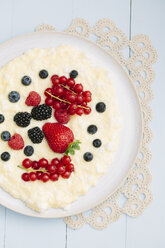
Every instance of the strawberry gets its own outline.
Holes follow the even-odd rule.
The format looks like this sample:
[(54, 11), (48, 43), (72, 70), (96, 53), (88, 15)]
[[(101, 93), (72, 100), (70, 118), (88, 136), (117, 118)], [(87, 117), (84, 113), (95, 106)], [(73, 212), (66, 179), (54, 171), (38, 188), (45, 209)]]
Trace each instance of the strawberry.
[(41, 97), (37, 92), (33, 91), (32, 90), (29, 94), (29, 95), (26, 100), (25, 103), (26, 105), (31, 106), (38, 106), (39, 105), (41, 101)]
[(49, 146), (54, 152), (59, 153), (64, 153), (67, 149), (70, 143), (72, 143), (74, 139), (74, 137), (73, 133), (71, 129), (59, 123), (47, 123), (43, 125), (43, 130), (45, 137), (47, 140)]
[(19, 150), (23, 148), (24, 146), (24, 141), (21, 135), (17, 133), (15, 133), (10, 139), (8, 142), (8, 144), (11, 148), (15, 150)]

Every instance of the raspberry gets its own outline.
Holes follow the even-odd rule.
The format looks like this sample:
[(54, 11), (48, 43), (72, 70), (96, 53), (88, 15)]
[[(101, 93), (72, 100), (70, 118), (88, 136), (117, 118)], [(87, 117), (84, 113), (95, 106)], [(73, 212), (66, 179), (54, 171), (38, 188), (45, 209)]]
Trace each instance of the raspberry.
[(63, 109), (58, 109), (60, 110), (56, 110), (54, 114), (55, 117), (58, 122), (62, 124), (65, 124), (69, 122), (70, 118), (69, 113), (68, 115), (67, 110)]
[(24, 146), (24, 142), (22, 136), (19, 134), (15, 133), (10, 139), (8, 142), (8, 144), (11, 148), (15, 150), (19, 150), (23, 148)]
[(37, 92), (33, 91), (32, 90), (29, 94), (29, 95), (26, 100), (25, 103), (26, 105), (31, 106), (38, 106), (39, 105), (41, 101), (41, 97)]
[(47, 104), (44, 104), (37, 106), (32, 109), (31, 114), (33, 118), (33, 119), (38, 120), (45, 120), (51, 117), (52, 113), (52, 111), (51, 107), (46, 105)]

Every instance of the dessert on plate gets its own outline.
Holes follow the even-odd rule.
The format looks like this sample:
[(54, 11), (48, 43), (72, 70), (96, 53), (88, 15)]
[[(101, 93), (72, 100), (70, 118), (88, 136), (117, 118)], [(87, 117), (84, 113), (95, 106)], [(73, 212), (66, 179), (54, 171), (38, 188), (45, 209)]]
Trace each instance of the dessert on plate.
[(19, 199), (25, 202), (27, 206), (37, 211), (43, 211), (51, 207), (60, 208), (64, 208), (76, 200), (82, 195), (86, 194), (90, 188), (96, 184), (101, 176), (106, 173), (112, 161), (117, 148), (121, 126), (116, 97), (113, 86), (109, 79), (107, 71), (103, 68), (96, 66), (90, 58), (80, 50), (75, 47), (67, 46), (62, 46), (54, 48), (35, 48), (28, 51), (11, 61), (0, 70), (0, 133), (1, 137), (0, 144), (0, 186), (14, 197)]

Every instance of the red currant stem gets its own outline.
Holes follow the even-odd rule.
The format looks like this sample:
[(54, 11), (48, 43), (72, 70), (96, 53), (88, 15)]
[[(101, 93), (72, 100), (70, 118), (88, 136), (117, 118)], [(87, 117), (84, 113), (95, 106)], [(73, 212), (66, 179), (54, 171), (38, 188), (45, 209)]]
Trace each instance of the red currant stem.
[(36, 172), (36, 171), (49, 172), (47, 170), (43, 169), (39, 169), (35, 170), (31, 168), (26, 168), (21, 165), (16, 166), (22, 169), (27, 171), (28, 172)]
[(66, 89), (70, 91), (74, 94), (77, 95), (77, 94), (66, 86), (65, 86), (62, 84), (59, 85)]
[[(66, 103), (71, 104), (71, 102), (64, 100), (58, 97), (51, 94), (50, 92), (46, 91), (47, 94), (54, 98), (58, 100)], [(86, 109), (90, 109), (89, 108), (79, 105), (77, 105), (78, 107)]]

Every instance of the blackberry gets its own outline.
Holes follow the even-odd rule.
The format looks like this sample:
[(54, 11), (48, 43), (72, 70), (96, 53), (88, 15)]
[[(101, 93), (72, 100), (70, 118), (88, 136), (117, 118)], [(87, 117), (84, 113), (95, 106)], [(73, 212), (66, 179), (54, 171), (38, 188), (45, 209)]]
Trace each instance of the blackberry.
[(5, 119), (5, 118), (1, 113), (0, 115), (0, 123), (3, 123)]
[(39, 127), (35, 127), (33, 128), (28, 130), (28, 135), (30, 139), (33, 143), (41, 143), (44, 137), (44, 135), (42, 131)]
[(25, 147), (24, 150), (24, 154), (27, 156), (31, 156), (34, 152), (34, 148), (31, 146), (29, 145)]
[(38, 120), (45, 120), (51, 117), (52, 113), (52, 109), (51, 107), (46, 105), (47, 104), (41, 104), (43, 105), (39, 105), (35, 107), (32, 109), (31, 114), (33, 118), (33, 119)]
[(48, 76), (48, 72), (47, 71), (43, 69), (43, 71), (42, 69), (39, 73), (39, 77), (43, 79), (47, 78)]
[(23, 127), (27, 127), (30, 123), (32, 117), (30, 116), (32, 115), (27, 112), (19, 112), (14, 116), (14, 120), (18, 126)]
[(21, 81), (23, 85), (27, 86), (30, 85), (32, 80), (31, 79), (29, 76), (24, 76)]
[(99, 148), (102, 144), (101, 140), (99, 139), (95, 139), (93, 142), (93, 146), (97, 148)]
[(88, 133), (91, 134), (95, 134), (97, 131), (97, 126), (93, 125), (90, 125), (87, 129)]
[(106, 108), (106, 106), (104, 102), (100, 102), (96, 104), (96, 111), (100, 113), (101, 113), (105, 112)]
[(16, 91), (11, 91), (8, 95), (9, 101), (13, 103), (14, 103), (18, 102), (20, 98), (20, 94)]
[(4, 161), (8, 161), (10, 158), (10, 154), (7, 152), (3, 152), (1, 155), (1, 159)]
[(70, 78), (76, 78), (78, 76), (78, 72), (76, 70), (72, 70), (69, 75), (70, 75)]
[(90, 162), (93, 158), (93, 157), (92, 153), (88, 152), (86, 152), (83, 157), (84, 157), (84, 160), (88, 162)]

